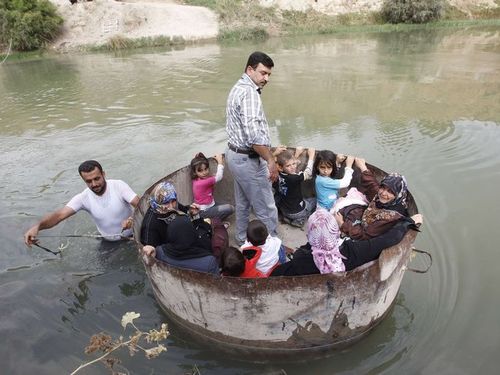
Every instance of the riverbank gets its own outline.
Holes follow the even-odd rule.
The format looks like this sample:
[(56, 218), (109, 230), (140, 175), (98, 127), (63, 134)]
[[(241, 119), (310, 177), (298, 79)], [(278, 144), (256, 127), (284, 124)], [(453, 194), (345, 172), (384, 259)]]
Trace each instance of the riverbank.
[(124, 1), (106, 0), (84, 1), (72, 4), (67, 0), (50, 0), (57, 8), (64, 21), (62, 33), (51, 45), (50, 49), (63, 52), (78, 49), (88, 49), (106, 45), (110, 46), (124, 44), (129, 40), (142, 40), (142, 44), (151, 43), (175, 44), (216, 38), (219, 32), (217, 16), (212, 10), (204, 7), (181, 5), (169, 0), (128, 0)]
[[(383, 0), (356, 0), (348, 2), (341, 0), (331, 0), (319, 2), (312, 0), (259, 0), (260, 6), (243, 2), (221, 2), (205, 0), (187, 0), (182, 2), (171, 0), (105, 0), (83, 1), (72, 4), (67, 0), (49, 0), (55, 4), (64, 21), (62, 33), (50, 46), (51, 50), (61, 52), (99, 48), (110, 49), (130, 48), (136, 46), (147, 46), (181, 44), (212, 39), (251, 39), (290, 34), (323, 33), (330, 33), (339, 28), (355, 25), (375, 25), (381, 21), (377, 19), (377, 13), (380, 9)], [(498, 14), (498, 0), (449, 0), (448, 19), (466, 19), (486, 17), (493, 10)]]

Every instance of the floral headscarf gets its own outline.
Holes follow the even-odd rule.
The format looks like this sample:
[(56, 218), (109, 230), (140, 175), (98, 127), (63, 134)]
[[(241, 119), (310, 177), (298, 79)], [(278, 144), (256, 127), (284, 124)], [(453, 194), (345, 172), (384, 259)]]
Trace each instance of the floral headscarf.
[(164, 214), (172, 210), (165, 205), (173, 200), (177, 200), (177, 194), (174, 187), (171, 183), (167, 182), (160, 182), (154, 189), (149, 199), (150, 206), (156, 213), (160, 214)]
[(345, 272), (345, 267), (342, 259), (345, 258), (339, 251), (340, 239), (340, 234), (337, 222), (333, 216), (326, 210), (319, 208), (309, 217), (307, 225), (307, 236), (309, 244), (311, 245), (314, 262), (321, 274), (336, 272)]
[(386, 204), (378, 204), (379, 208), (386, 208), (390, 209), (397, 205), (401, 205), (405, 208), (407, 208), (407, 197), (408, 191), (407, 182), (404, 176), (397, 173), (391, 173), (382, 179), (380, 183), (381, 186), (385, 186), (391, 190), (395, 196), (394, 200)]

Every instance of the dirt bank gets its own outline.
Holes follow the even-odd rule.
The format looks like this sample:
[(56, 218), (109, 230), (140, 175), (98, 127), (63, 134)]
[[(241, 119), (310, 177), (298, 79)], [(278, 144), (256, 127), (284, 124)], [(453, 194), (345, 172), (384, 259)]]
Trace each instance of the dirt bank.
[(133, 39), (137, 38), (163, 36), (174, 38), (180, 38), (189, 41), (216, 38), (218, 34), (218, 26), (217, 15), (207, 8), (181, 5), (169, 0), (128, 0), (124, 1), (106, 0), (82, 1), (72, 5), (69, 0), (49, 0), (54, 3), (64, 20), (63, 33), (53, 44), (52, 48), (59, 51), (72, 50), (88, 45), (104, 45), (109, 38), (117, 35)]
[[(54, 3), (64, 19), (63, 34), (51, 45), (54, 50), (63, 51), (79, 49), (85, 46), (104, 45), (111, 37), (120, 36), (132, 39), (161, 36), (188, 41), (216, 38), (219, 32), (218, 16), (208, 8), (183, 5), (173, 0), (98, 0), (88, 1), (82, 0), (72, 5), (69, 0), (49, 0)], [(330, 15), (375, 11), (380, 9), (383, 0), (258, 0), (262, 6), (274, 6), (281, 9), (305, 11), (312, 9)], [(496, 7), (495, 0), (448, 0), (451, 4), (467, 12), (474, 7)]]

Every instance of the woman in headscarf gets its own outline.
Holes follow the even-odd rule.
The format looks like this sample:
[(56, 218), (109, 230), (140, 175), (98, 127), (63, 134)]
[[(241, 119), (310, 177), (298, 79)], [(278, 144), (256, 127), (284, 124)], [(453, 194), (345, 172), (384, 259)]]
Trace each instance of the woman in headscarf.
[(341, 239), (338, 223), (331, 213), (323, 209), (319, 209), (312, 214), (307, 223), (307, 235), (308, 243), (300, 248), (295, 252), (292, 260), (275, 268), (270, 276), (290, 276), (349, 271), (363, 264), (378, 258), (382, 250), (400, 242), (409, 229), (418, 230), (416, 226), (422, 223), (422, 215), (418, 214), (397, 223), (388, 231), (377, 237), (367, 240), (357, 241), (349, 239)]
[[(369, 239), (377, 236), (387, 231), (398, 222), (404, 220), (408, 217), (407, 204), (408, 187), (405, 177), (399, 174), (395, 173), (390, 174), (383, 178), (379, 184), (372, 172), (367, 167), (364, 159), (356, 157), (355, 164), (361, 170), (361, 189), (366, 196), (369, 202), (368, 206), (362, 204), (356, 204), (343, 207), (336, 206), (332, 210), (339, 225), (341, 232), (346, 236), (353, 239), (360, 240)], [(343, 204), (339, 201), (339, 205)]]
[(146, 255), (151, 256), (177, 267), (218, 274), (218, 263), (212, 252), (210, 229), (210, 225), (200, 220), (191, 221), (190, 214), (196, 214), (196, 209), (177, 203), (177, 196), (174, 186), (168, 182), (161, 182), (154, 189), (149, 199), (150, 206), (143, 219), (141, 230), (141, 242), (145, 245), (142, 250)]

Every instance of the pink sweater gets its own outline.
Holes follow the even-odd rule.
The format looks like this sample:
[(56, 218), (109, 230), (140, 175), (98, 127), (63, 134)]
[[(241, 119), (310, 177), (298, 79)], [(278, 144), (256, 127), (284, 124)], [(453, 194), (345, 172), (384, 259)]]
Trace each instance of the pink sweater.
[(223, 165), (219, 164), (217, 168), (216, 176), (210, 176), (206, 178), (202, 179), (198, 178), (198, 179), (193, 180), (192, 188), (193, 192), (194, 203), (198, 204), (202, 210), (210, 207), (215, 204), (213, 194), (215, 184), (221, 180), (223, 176)]

